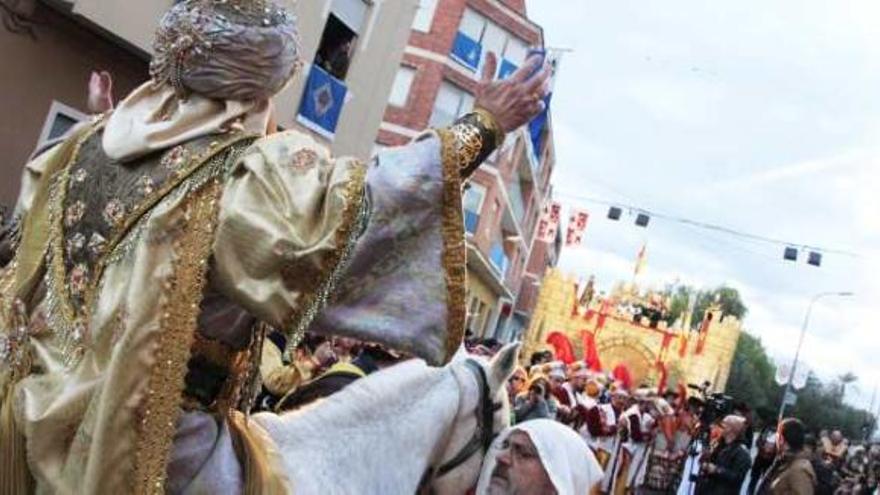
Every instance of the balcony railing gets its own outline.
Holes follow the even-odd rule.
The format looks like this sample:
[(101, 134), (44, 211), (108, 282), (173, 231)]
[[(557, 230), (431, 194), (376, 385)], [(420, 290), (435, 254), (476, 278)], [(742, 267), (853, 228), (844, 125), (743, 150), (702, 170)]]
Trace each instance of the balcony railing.
[(479, 214), (468, 210), (464, 210), (464, 220), (466, 232), (472, 234), (476, 234), (480, 218)]

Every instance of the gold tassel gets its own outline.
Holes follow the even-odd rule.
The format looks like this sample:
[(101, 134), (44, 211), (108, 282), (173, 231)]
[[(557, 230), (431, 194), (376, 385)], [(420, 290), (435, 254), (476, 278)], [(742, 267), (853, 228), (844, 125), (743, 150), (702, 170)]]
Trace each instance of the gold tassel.
[(10, 381), (5, 384), (0, 392), (0, 495), (20, 495), (34, 493), (34, 481), (27, 466), (25, 444), (25, 438), (17, 428), (14, 417), (13, 411), (14, 393), (13, 395), (14, 384)]
[(227, 418), (235, 449), (240, 462), (243, 467), (245, 480), (244, 495), (282, 495), (292, 493), (287, 479), (282, 473), (281, 462), (272, 442), (258, 425), (248, 421), (243, 413), (236, 411), (231, 411)]

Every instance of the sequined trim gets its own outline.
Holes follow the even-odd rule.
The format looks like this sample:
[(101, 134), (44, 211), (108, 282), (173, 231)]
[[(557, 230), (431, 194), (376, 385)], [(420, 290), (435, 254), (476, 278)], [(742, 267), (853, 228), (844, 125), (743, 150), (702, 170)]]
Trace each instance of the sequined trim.
[(146, 398), (142, 404), (135, 463), (134, 494), (164, 493), (167, 460), (170, 453), (176, 426), (186, 370), (197, 324), (198, 311), (202, 298), (214, 232), (217, 222), (218, 199), (222, 191), (222, 182), (215, 180), (193, 195), (181, 211), (187, 225), (182, 237), (174, 243), (175, 259), (170, 277), (166, 281), (164, 298), (161, 309), (161, 328), (154, 363), (151, 368)]
[(369, 217), (369, 204), (366, 200), (365, 189), (366, 166), (359, 162), (352, 171), (352, 175), (343, 194), (345, 205), (341, 214), (342, 220), (335, 234), (336, 249), (325, 254), (326, 257), (322, 266), (328, 267), (324, 276), (313, 276), (313, 286), (303, 288), (303, 301), (287, 319), (284, 329), (288, 336), (286, 351), (290, 355), (301, 341), (308, 327), (320, 311), (325, 307), (330, 296), (348, 265), (357, 240), (363, 232), (365, 224)]
[(236, 134), (221, 142), (214, 141), (201, 153), (178, 152), (168, 153), (164, 156), (176, 156), (167, 162), (177, 165), (182, 157), (190, 158), (189, 162), (178, 169), (173, 179), (165, 182), (150, 195), (138, 203), (128, 212), (124, 212), (124, 206), (111, 201), (103, 208), (104, 220), (116, 225), (109, 240), (100, 235), (92, 235), (87, 246), (90, 252), (102, 251), (90, 271), (86, 265), (74, 265), (67, 274), (64, 255), (64, 229), (61, 223), (63, 216), (65, 223), (69, 214), (61, 215), (71, 174), (71, 166), (77, 162), (81, 146), (101, 128), (96, 126), (78, 140), (67, 166), (53, 183), (50, 199), (50, 224), (53, 228), (46, 275), (47, 291), (47, 312), (50, 324), (60, 337), (63, 361), (67, 367), (74, 366), (82, 355), (88, 335), (86, 330), (91, 309), (99, 292), (104, 268), (131, 250), (143, 229), (143, 220), (156, 204), (175, 192), (183, 194), (204, 184), (207, 179), (226, 172), (231, 153), (225, 153), (229, 149), (236, 149), (239, 144), (253, 142), (253, 135)]
[(443, 243), (442, 262), (444, 267), (447, 292), (447, 316), (446, 357), (444, 361), (449, 361), (458, 349), (463, 339), (466, 322), (466, 249), (462, 208), (461, 178), (462, 158), (457, 151), (456, 136), (447, 130), (438, 131), (441, 142), (441, 155), (444, 183), (442, 214), (442, 231)]
[(460, 169), (460, 175), (465, 178), (469, 177), (476, 169), (484, 161), (503, 143), (504, 135), (497, 122), (492, 115), (483, 109), (477, 108), (473, 112), (466, 114), (459, 118), (449, 127), (444, 131), (455, 136), (454, 148), (458, 156), (458, 161)]
[(3, 324), (7, 326), (8, 334), (0, 334), (0, 372), (8, 372), (13, 382), (28, 374), (31, 363), (31, 358), (29, 342), (29, 321), (25, 304), (19, 299), (13, 299), (5, 302)]

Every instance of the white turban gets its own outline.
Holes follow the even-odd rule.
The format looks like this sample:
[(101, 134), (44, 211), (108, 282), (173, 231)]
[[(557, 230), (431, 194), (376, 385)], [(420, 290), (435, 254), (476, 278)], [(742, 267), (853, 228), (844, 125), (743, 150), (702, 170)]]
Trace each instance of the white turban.
[(153, 45), (155, 53), (150, 68), (152, 81), (136, 89), (121, 102), (107, 120), (102, 143), (105, 153), (114, 160), (123, 162), (206, 135), (225, 132), (234, 128), (255, 135), (265, 134), (270, 112), (269, 98), (282, 89), (298, 67), (300, 51), (295, 19), (287, 11), (268, 0), (186, 0), (173, 6), (161, 19)]
[(487, 493), (492, 474), (496, 466), (496, 457), (502, 443), (515, 431), (521, 431), (528, 435), (536, 449), (542, 464), (558, 495), (585, 495), (602, 480), (603, 472), (594, 455), (581, 436), (568, 427), (550, 419), (537, 419), (524, 422), (508, 428), (500, 434), (493, 443), (492, 447), (484, 462), (477, 486), (476, 495), (483, 495)]
[(194, 92), (211, 99), (244, 101), (267, 99), (280, 90), (292, 76), (299, 63), (300, 50), (295, 18), (284, 9), (266, 0), (187, 0), (174, 5), (161, 19), (153, 44), (155, 53), (149, 69), (154, 82), (169, 84), (181, 93)]

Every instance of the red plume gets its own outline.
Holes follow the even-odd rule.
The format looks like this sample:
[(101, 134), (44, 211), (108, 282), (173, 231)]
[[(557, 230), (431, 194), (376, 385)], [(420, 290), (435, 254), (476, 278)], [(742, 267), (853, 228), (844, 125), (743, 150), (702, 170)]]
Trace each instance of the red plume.
[(562, 333), (557, 331), (549, 334), (546, 341), (554, 348), (556, 359), (561, 361), (567, 365), (575, 361), (575, 357), (572, 345), (567, 336)]
[(632, 378), (629, 370), (626, 365), (621, 364), (614, 368), (612, 375), (615, 380), (621, 383), (625, 390), (632, 390)]

